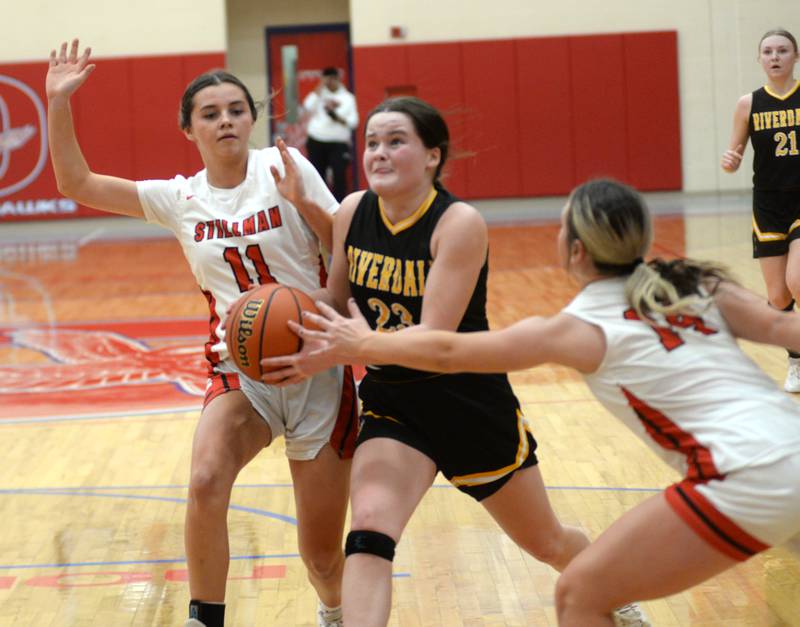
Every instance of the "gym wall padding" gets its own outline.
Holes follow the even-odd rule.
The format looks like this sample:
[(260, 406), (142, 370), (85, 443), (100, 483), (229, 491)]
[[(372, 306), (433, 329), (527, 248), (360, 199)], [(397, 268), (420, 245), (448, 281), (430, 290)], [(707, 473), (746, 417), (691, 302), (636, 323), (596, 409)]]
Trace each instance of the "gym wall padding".
[[(149, 178), (170, 178), (178, 174), (191, 175), (204, 167), (195, 147), (178, 128), (178, 111), (183, 90), (195, 76), (208, 69), (225, 67), (224, 53), (194, 53), (183, 55), (168, 55), (98, 59), (96, 69), (71, 101), (78, 138), (87, 161), (94, 171), (137, 180)], [(14, 128), (35, 127), (35, 133), (25, 144), (7, 152), (8, 166), (0, 183), (0, 189), (10, 187), (17, 180), (24, 181), (36, 164), (42, 139), (46, 138), (46, 130), (40, 123), (33, 100), (26, 96), (27, 89), (34, 93), (41, 107), (46, 107), (44, 82), (47, 66), (44, 62), (0, 65), (0, 74), (27, 88), (21, 89), (9, 83), (0, 84), (0, 94), (9, 109), (9, 127)], [(108, 214), (65, 202), (58, 192), (48, 155), (42, 170), (31, 182), (13, 193), (0, 197), (0, 223), (21, 220), (65, 218)]]
[(362, 118), (387, 95), (410, 93), (430, 101), (446, 115), (453, 137), (453, 158), (446, 182), (453, 192), (467, 198), (538, 196), (566, 194), (576, 184), (594, 176), (613, 176), (646, 191), (682, 189), (677, 42), (676, 31), (649, 32), (355, 47), (354, 52), (356, 91)]

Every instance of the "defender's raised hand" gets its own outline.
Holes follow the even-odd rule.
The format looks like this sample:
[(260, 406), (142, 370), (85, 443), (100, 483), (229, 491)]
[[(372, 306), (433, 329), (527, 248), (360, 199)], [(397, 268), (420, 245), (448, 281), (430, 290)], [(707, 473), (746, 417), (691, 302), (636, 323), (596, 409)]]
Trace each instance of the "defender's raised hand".
[(77, 38), (72, 40), (69, 50), (66, 42), (62, 43), (59, 52), (52, 50), (50, 54), (48, 72), (46, 78), (46, 95), (50, 100), (61, 97), (67, 98), (78, 89), (96, 67), (94, 63), (89, 63), (91, 51), (90, 47), (85, 48), (82, 54), (78, 55), (79, 47), (79, 41)]
[(295, 207), (299, 207), (304, 200), (306, 192), (303, 180), (300, 171), (287, 146), (282, 138), (276, 139), (276, 146), (279, 151), (284, 168), (284, 174), (282, 178), (276, 166), (271, 166), (270, 170), (276, 185), (281, 195), (292, 203)]

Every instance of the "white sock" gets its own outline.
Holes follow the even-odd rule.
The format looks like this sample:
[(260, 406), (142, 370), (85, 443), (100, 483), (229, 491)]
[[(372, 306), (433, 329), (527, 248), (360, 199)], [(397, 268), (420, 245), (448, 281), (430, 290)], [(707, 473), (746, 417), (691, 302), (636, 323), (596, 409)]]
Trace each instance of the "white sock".
[(326, 618), (336, 620), (341, 619), (342, 615), (342, 609), (341, 605), (332, 608), (327, 606), (320, 599), (319, 603), (319, 607), (322, 612)]

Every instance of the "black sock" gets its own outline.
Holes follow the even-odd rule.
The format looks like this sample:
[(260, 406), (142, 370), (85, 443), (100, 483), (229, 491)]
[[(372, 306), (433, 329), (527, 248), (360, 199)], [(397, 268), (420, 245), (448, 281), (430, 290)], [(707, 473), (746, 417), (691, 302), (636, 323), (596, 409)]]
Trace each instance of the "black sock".
[(224, 627), (224, 621), (225, 603), (204, 602), (192, 599), (189, 605), (189, 618), (194, 618), (200, 621), (207, 627)]

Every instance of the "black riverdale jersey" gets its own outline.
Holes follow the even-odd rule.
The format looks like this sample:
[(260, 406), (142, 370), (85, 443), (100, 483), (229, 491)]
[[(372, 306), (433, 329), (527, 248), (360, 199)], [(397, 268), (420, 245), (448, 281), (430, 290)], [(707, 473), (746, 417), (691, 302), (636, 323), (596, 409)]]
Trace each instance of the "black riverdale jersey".
[[(345, 242), (351, 293), (372, 328), (384, 332), (393, 332), (419, 323), (427, 278), (432, 262), (430, 247), (431, 238), (438, 221), (451, 204), (458, 200), (443, 188), (436, 188), (414, 214), (396, 225), (391, 225), (382, 213), (377, 195), (371, 191), (365, 192), (355, 210)], [(461, 332), (487, 330), (486, 303), (488, 261), (484, 261), (474, 291), (457, 330)], [(381, 379), (397, 381), (418, 379), (431, 374), (398, 366), (369, 366), (369, 372)]]
[(749, 134), (754, 149), (753, 176), (754, 190), (800, 190), (800, 80), (794, 89), (782, 98), (771, 94), (765, 87), (753, 92), (751, 112), (749, 119)]

